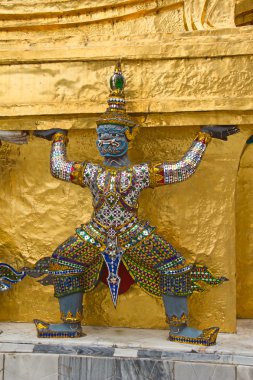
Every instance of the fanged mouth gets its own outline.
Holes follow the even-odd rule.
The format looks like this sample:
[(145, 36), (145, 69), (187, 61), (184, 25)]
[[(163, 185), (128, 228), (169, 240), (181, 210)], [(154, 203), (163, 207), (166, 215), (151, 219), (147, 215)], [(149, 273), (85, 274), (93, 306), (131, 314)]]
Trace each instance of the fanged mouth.
[(112, 146), (117, 148), (120, 147), (120, 143), (118, 142), (114, 139), (109, 139), (111, 140), (98, 140), (98, 147), (100, 148), (105, 146), (109, 148), (108, 146)]
[(100, 150), (102, 153), (118, 153), (119, 151), (120, 150), (115, 147), (109, 146), (105, 146), (107, 147), (101, 147)]

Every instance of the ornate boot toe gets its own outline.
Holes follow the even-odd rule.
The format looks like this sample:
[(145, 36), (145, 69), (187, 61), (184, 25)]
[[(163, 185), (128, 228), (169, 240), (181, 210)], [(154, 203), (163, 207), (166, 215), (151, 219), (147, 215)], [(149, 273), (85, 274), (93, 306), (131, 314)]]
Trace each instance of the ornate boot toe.
[(204, 329), (201, 334), (197, 337), (191, 337), (185, 336), (178, 334), (170, 332), (169, 337), (168, 339), (171, 341), (180, 343), (191, 344), (206, 346), (208, 346), (215, 345), (219, 329), (218, 327), (209, 327), (211, 328)]
[(71, 328), (70, 324), (69, 329), (65, 329), (63, 328), (58, 330), (51, 328), (50, 329), (51, 324), (37, 319), (34, 320), (34, 321), (37, 331), (37, 336), (40, 338), (76, 338), (86, 335), (82, 333), (82, 330), (81, 325), (77, 326)]

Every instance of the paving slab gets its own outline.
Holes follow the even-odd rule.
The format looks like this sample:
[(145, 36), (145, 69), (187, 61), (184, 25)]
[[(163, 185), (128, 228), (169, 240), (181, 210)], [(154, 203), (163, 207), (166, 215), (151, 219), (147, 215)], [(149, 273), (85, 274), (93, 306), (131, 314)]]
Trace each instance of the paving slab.
[(69, 339), (37, 339), (35, 325), (26, 323), (0, 323), (0, 372), (0, 380), (132, 380), (253, 380), (253, 320), (239, 320), (237, 334), (219, 334), (216, 346), (208, 347), (173, 343), (168, 341), (168, 330), (158, 330), (83, 326), (86, 336), (81, 338)]
[(211, 347), (207, 347), (175, 343), (168, 341), (168, 330), (137, 329), (105, 327), (85, 326), (82, 328), (87, 335), (81, 338), (69, 339), (47, 339), (37, 338), (36, 334), (36, 330), (33, 324), (25, 323), (0, 323), (0, 328), (3, 332), (0, 335), (0, 353), (24, 353), (66, 355), (76, 356), (75, 355), (103, 357), (120, 357), (174, 361), (198, 362), (228, 364), (247, 366), (253, 366), (253, 320), (239, 320), (238, 325), (237, 334), (219, 334), (216, 345)]

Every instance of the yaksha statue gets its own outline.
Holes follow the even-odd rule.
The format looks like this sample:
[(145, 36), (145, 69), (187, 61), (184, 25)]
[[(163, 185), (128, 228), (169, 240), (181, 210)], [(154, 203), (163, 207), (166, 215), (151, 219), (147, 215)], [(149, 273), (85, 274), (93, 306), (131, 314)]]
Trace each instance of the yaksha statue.
[(105, 162), (101, 165), (90, 162), (73, 162), (67, 160), (66, 149), (68, 140), (66, 131), (60, 130), (37, 131), (34, 135), (52, 140), (51, 161), (51, 173), (56, 178), (89, 188), (92, 194), (94, 211), (91, 220), (86, 224), (76, 229), (76, 233), (60, 245), (50, 258), (41, 259), (34, 268), (34, 274), (45, 271), (49, 275), (40, 282), (54, 285), (55, 295), (59, 300), (62, 324), (53, 324), (35, 320), (39, 337), (80, 337), (82, 333), (81, 327), (83, 294), (91, 290), (99, 283), (103, 263), (107, 268), (107, 281), (113, 302), (116, 307), (120, 287), (124, 284), (119, 274), (119, 266), (124, 266), (136, 284), (149, 294), (163, 298), (169, 329), (169, 340), (178, 342), (205, 345), (215, 344), (218, 331), (218, 327), (211, 327), (201, 331), (188, 326), (188, 315), (187, 298), (195, 291), (201, 290), (201, 281), (210, 285), (219, 285), (226, 279), (222, 277), (214, 277), (206, 267), (189, 263), (174, 247), (155, 232), (155, 227), (138, 218), (138, 199), (141, 192), (147, 188), (167, 185), (188, 179), (196, 170), (203, 156), (211, 136), (226, 140), (228, 135), (239, 131), (234, 127), (206, 126), (199, 132), (188, 151), (181, 160), (175, 163), (143, 164), (131, 165), (128, 156), (128, 146), (135, 136), (138, 128), (135, 121), (126, 113), (124, 91), (125, 82), (119, 62), (110, 81), (111, 90), (106, 111), (97, 121), (97, 147)]

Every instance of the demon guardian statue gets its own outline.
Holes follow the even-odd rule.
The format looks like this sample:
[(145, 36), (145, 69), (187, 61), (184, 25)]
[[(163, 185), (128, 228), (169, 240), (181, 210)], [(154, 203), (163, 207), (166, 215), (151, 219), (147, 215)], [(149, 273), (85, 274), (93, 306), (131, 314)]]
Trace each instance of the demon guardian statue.
[(208, 345), (215, 344), (219, 328), (211, 327), (201, 331), (188, 326), (188, 315), (187, 298), (195, 291), (201, 290), (201, 281), (210, 285), (219, 285), (226, 279), (222, 277), (214, 277), (206, 267), (188, 262), (174, 247), (155, 232), (155, 228), (145, 221), (138, 219), (138, 199), (142, 190), (184, 181), (194, 174), (212, 137), (226, 140), (228, 135), (239, 131), (235, 127), (223, 126), (209, 126), (203, 127), (182, 159), (175, 163), (143, 164), (131, 165), (128, 156), (128, 146), (135, 136), (138, 127), (133, 119), (126, 113), (124, 91), (125, 82), (119, 62), (110, 81), (111, 90), (106, 111), (97, 122), (97, 147), (104, 160), (103, 166), (90, 162), (73, 162), (67, 160), (66, 149), (68, 140), (66, 131), (60, 130), (36, 131), (35, 135), (52, 141), (51, 158), (51, 173), (56, 178), (89, 188), (92, 194), (94, 211), (90, 221), (76, 229), (76, 233), (60, 245), (50, 258), (41, 259), (30, 274), (35, 276), (42, 272), (49, 275), (40, 282), (54, 285), (55, 295), (59, 300), (62, 324), (53, 324), (35, 320), (39, 337), (80, 337), (82, 333), (81, 327), (83, 294), (93, 289), (98, 283), (103, 265), (106, 265), (108, 273), (107, 281), (113, 302), (116, 307), (119, 289), (122, 283), (119, 273), (119, 266), (123, 264), (136, 283), (145, 291), (163, 299), (169, 327), (169, 340), (185, 343)]

